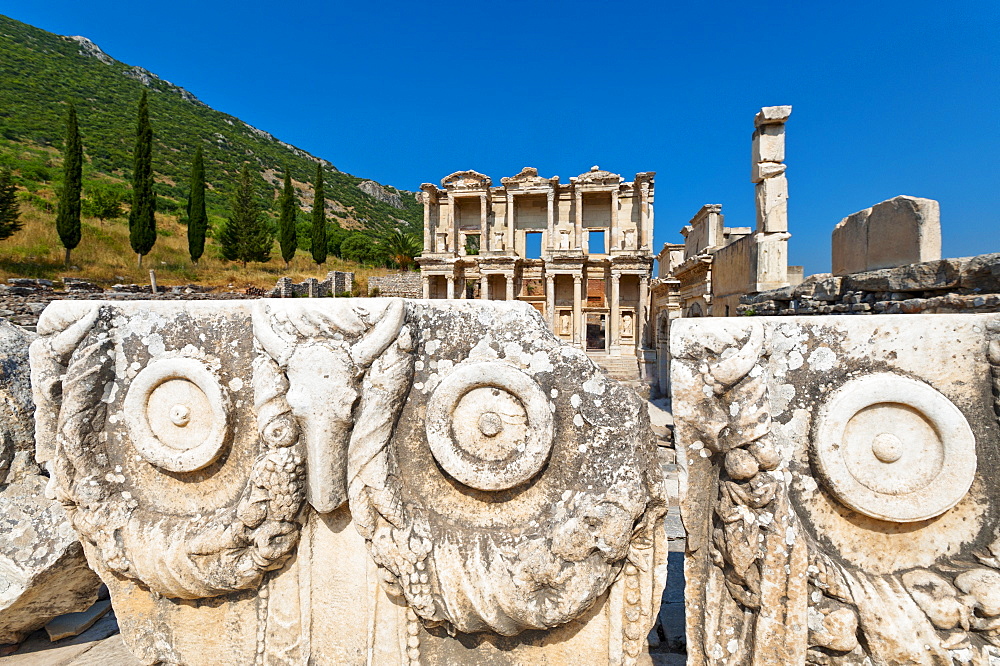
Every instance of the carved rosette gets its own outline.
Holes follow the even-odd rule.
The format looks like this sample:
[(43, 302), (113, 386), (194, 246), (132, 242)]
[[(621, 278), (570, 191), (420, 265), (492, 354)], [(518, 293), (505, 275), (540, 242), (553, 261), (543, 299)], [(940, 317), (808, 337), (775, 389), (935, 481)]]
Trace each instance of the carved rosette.
[[(168, 597), (193, 599), (210, 597), (258, 586), (265, 572), (282, 566), (297, 542), (303, 493), (304, 465), (296, 423), (289, 418), (284, 395), (288, 385), (265, 364), (259, 364), (254, 375), (254, 392), (262, 448), (236, 505), (191, 518), (173, 516), (141, 505), (126, 487), (122, 466), (109, 467), (104, 428), (110, 416), (105, 394), (115, 381), (114, 344), (108, 332), (112, 309), (82, 302), (77, 310), (63, 307), (39, 320), (40, 339), (32, 344), (33, 367), (52, 377), (51, 371), (66, 368), (58, 383), (41, 382), (37, 392), (39, 441), (56, 441), (55, 451), (38, 450), (50, 467), (55, 494), (64, 504), (80, 536), (92, 545), (104, 567), (116, 574), (131, 578)], [(178, 356), (162, 358), (136, 377), (125, 400), (127, 422), (139, 456), (152, 466), (175, 472), (192, 472), (204, 467), (221, 455), (229, 440), (228, 399), (205, 358)], [(55, 423), (55, 433), (44, 431)]]
[[(996, 318), (904, 317), (905, 332), (887, 317), (842, 321), (814, 318), (708, 323), (695, 332), (693, 324), (679, 326), (671, 343), (679, 353), (674, 375), (678, 441), (684, 448), (689, 476), (681, 510), (690, 532), (687, 564), (690, 664), (806, 663), (819, 665), (991, 663), (1000, 656), (1000, 532), (994, 514), (997, 482), (981, 471), (983, 452), (996, 451), (995, 386), (1000, 358)], [(768, 439), (773, 446), (774, 461), (758, 455)], [(774, 482), (760, 483), (761, 473), (769, 473)]]
[[(405, 393), (412, 365), (406, 354), (412, 342), (375, 363), (366, 381), (383, 389), (371, 406), (362, 397), (352, 441), (348, 476), (352, 516), (379, 566), (387, 589), (401, 597), (427, 626), (442, 625), (461, 632), (492, 631), (509, 637), (529, 629), (548, 629), (577, 618), (620, 577), (619, 612), (623, 613), (620, 663), (630, 663), (641, 650), (655, 602), (645, 598), (655, 576), (653, 550), (657, 521), (665, 510), (659, 478), (652, 482), (630, 464), (582, 492), (568, 489), (552, 503), (510, 502), (508, 498), (532, 496), (528, 488), (543, 487), (563, 471), (550, 468), (560, 422), (548, 388), (511, 361), (469, 358), (448, 371), (428, 394), (423, 420), (423, 445), (402, 443), (399, 434), (391, 443), (366, 421), (380, 422), (382, 410), (377, 407)], [(425, 503), (404, 487), (399, 456), (414, 454), (399, 447), (422, 449), (433, 464), (420, 466), (435, 478), (431, 481), (405, 475), (410, 486), (438, 486), (450, 497), (438, 497), (447, 505), (462, 497), (474, 498), (461, 511), (474, 511), (464, 519), (442, 520), (437, 502)], [(616, 445), (609, 429), (594, 438), (588, 460), (603, 460), (602, 448)], [(490, 511), (492, 527), (485, 527), (474, 506)], [(660, 493), (650, 500), (650, 485)], [(559, 361), (558, 349), (549, 360)]]

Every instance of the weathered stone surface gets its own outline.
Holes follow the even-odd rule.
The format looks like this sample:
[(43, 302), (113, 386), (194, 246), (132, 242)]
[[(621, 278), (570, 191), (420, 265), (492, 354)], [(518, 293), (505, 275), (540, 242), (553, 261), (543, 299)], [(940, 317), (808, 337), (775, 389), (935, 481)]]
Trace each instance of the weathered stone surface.
[(788, 215), (787, 210), (788, 188), (787, 176), (780, 175), (764, 180), (756, 184), (757, 231), (768, 232), (788, 232)]
[(782, 124), (786, 122), (790, 116), (792, 111), (792, 106), (787, 105), (777, 106), (764, 107), (758, 113), (755, 118), (755, 127), (759, 128), (763, 126), (775, 124)]
[(45, 497), (46, 478), (37, 475), (28, 475), (0, 490), (0, 515), (3, 527), (0, 542), (0, 644), (16, 643), (60, 614), (85, 610), (96, 600), (100, 582), (85, 560), (83, 550), (61, 505)]
[(56, 492), (69, 506), (91, 562), (109, 586), (125, 641), (141, 661), (177, 663), (648, 663), (644, 641), (653, 622), (666, 575), (665, 496), (647, 413), (634, 393), (604, 376), (581, 350), (558, 344), (537, 312), (526, 304), (495, 302), (406, 302), (394, 299), (319, 299), (217, 303), (58, 303), (44, 313), (31, 357), (36, 377), (51, 389), (38, 402), (39, 432), (59, 447), (39, 446), (39, 456), (53, 465)]
[(86, 610), (62, 615), (51, 620), (45, 625), (45, 629), (51, 641), (57, 641), (69, 637), (79, 635), (91, 627), (112, 609), (110, 599), (100, 599)]
[(859, 272), (941, 259), (940, 207), (938, 201), (908, 196), (898, 196), (846, 217), (837, 224), (832, 234), (832, 272), (836, 275), (846, 275)]
[(762, 126), (755, 130), (752, 137), (752, 163), (757, 164), (763, 162), (779, 163), (785, 160), (785, 130), (783, 124), (770, 124)]
[(15, 643), (57, 615), (85, 609), (95, 600), (99, 582), (95, 574), (88, 568), (81, 548), (60, 504), (45, 497), (46, 480), (34, 461), (33, 405), (29, 380), (28, 345), (36, 336), (0, 319), (0, 526), (0, 644)]
[(687, 482), (682, 487), (682, 515), (689, 533), (686, 567), (689, 664), (988, 664), (1000, 657), (994, 634), (1000, 621), (1000, 518), (997, 509), (1000, 481), (992, 471), (1000, 461), (1000, 314), (895, 317), (678, 320), (671, 328), (673, 406), (679, 459), (686, 460)]
[(1000, 253), (993, 253), (971, 257), (963, 264), (960, 287), (988, 293), (1000, 292)]
[(842, 284), (845, 291), (890, 292), (911, 292), (938, 291), (957, 287), (962, 279), (963, 269), (967, 259), (940, 259), (933, 261), (905, 265), (894, 268), (862, 272), (844, 276)]

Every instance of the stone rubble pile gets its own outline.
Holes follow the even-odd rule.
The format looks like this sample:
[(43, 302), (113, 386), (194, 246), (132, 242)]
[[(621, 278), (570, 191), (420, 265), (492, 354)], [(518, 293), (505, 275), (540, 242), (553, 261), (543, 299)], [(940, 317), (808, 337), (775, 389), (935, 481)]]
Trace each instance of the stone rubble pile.
[(737, 314), (775, 315), (856, 314), (900, 314), (983, 313), (1000, 311), (1000, 252), (964, 258), (943, 259), (839, 276), (820, 274), (810, 276), (801, 284), (743, 297), (737, 310)]

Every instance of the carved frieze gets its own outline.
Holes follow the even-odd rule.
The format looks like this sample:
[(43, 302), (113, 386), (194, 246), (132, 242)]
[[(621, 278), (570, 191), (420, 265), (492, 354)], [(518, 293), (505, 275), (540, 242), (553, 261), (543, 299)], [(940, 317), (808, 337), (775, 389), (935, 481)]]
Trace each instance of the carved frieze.
[(678, 320), (671, 327), (673, 405), (677, 419), (676, 441), (683, 450), (688, 481), (681, 508), (689, 536), (686, 566), (689, 664), (920, 664), (989, 663), (1000, 658), (1000, 607), (992, 601), (1000, 592), (1000, 525), (995, 507), (1000, 488), (989, 467), (1000, 452), (1000, 423), (993, 408), (996, 359), (996, 321), (988, 316), (938, 316), (898, 319), (893, 317)]
[[(109, 585), (126, 643), (142, 660), (174, 663), (443, 663), (492, 659), (511, 664), (542, 660), (549, 650), (570, 650), (586, 662), (636, 663), (656, 612), (666, 567), (661, 519), (666, 507), (644, 409), (632, 391), (609, 380), (578, 350), (558, 344), (537, 312), (524, 303), (408, 302), (396, 299), (263, 300), (251, 302), (57, 302), (44, 313), (32, 352), (38, 410), (39, 457), (51, 468), (53, 485), (83, 542), (90, 562)], [(472, 649), (460, 635), (479, 633), (494, 637)], [(579, 629), (581, 623), (603, 627), (600, 641)], [(199, 644), (206, 632), (218, 637), (209, 649)]]

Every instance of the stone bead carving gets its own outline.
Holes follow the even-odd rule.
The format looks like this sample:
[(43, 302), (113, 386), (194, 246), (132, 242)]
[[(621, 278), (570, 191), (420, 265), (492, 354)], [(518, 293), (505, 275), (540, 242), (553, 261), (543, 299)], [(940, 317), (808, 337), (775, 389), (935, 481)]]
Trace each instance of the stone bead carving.
[(38, 408), (39, 457), (51, 468), (53, 489), (67, 510), (92, 566), (109, 585), (125, 643), (147, 663), (500, 663), (566, 662), (632, 664), (641, 658), (666, 576), (662, 517), (667, 505), (644, 408), (634, 392), (610, 380), (579, 350), (560, 345), (531, 306), (519, 303), (406, 302), (398, 299), (316, 299), (242, 302), (56, 302), (42, 315), (32, 357)]
[(496, 362), (487, 362), (461, 367), (444, 379), (432, 395), (428, 405), (426, 427), (428, 443), (438, 463), (455, 479), (477, 490), (492, 491), (510, 489), (533, 478), (545, 464), (552, 449), (553, 421), (549, 399), (532, 379), (512, 366)]
[(230, 431), (230, 401), (228, 395), (208, 367), (196, 359), (179, 357), (152, 362), (133, 379), (123, 405), (123, 410), (133, 443), (147, 461), (162, 468), (176, 472), (187, 472), (199, 470), (214, 462), (228, 442)]
[(985, 664), (1000, 660), (1000, 519), (996, 507), (1000, 481), (989, 467), (1000, 452), (1000, 420), (994, 409), (997, 316), (894, 316), (678, 320), (671, 327), (673, 405), (676, 421), (675, 440), (688, 475), (681, 500), (682, 517), (689, 533), (685, 567), (689, 664)]
[(938, 516), (957, 504), (968, 491), (974, 479), (976, 470), (975, 438), (966, 418), (950, 400), (928, 385), (909, 378), (887, 373), (877, 373), (848, 381), (834, 393), (821, 409), (813, 439), (814, 462), (832, 494), (849, 507), (871, 517), (893, 522), (917, 522)]

